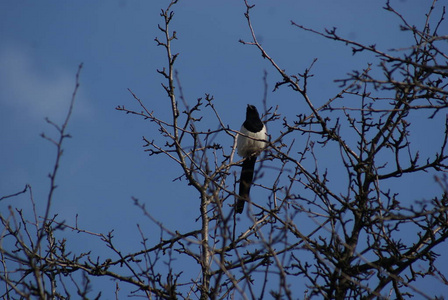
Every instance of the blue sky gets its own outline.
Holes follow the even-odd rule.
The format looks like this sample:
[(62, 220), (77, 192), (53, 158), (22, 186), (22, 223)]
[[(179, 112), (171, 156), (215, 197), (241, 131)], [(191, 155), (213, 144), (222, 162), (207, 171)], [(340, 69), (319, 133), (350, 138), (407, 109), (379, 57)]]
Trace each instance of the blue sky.
[[(97, 232), (107, 232), (114, 228), (117, 241), (130, 249), (140, 247), (135, 223), (151, 225), (132, 203), (131, 196), (139, 198), (169, 228), (196, 228), (197, 206), (192, 204), (198, 198), (192, 190), (186, 189), (183, 182), (172, 182), (180, 173), (175, 164), (166, 159), (150, 157), (143, 151), (141, 137), (157, 134), (149, 123), (116, 111), (116, 105), (138, 108), (127, 90), (128, 87), (162, 118), (168, 117), (169, 104), (160, 83), (162, 79), (156, 70), (166, 65), (164, 49), (155, 46), (154, 38), (161, 35), (157, 28), (161, 8), (165, 8), (167, 1), (47, 1), (1, 1), (0, 6), (0, 134), (0, 195), (12, 194), (22, 189), (28, 183), (32, 185), (36, 203), (44, 203), (49, 184), (48, 176), (55, 156), (55, 148), (39, 136), (43, 132), (52, 136), (53, 130), (44, 120), (45, 116), (58, 123), (65, 115), (74, 86), (77, 67), (82, 61), (81, 85), (68, 131), (74, 137), (66, 141), (53, 211), (72, 225), (77, 213), (79, 226)], [(337, 27), (340, 34), (352, 39), (384, 49), (405, 47), (412, 41), (398, 30), (398, 18), (381, 9), (384, 1), (327, 0), (317, 1), (258, 1), (252, 13), (253, 24), (259, 40), (274, 59), (291, 74), (303, 71), (315, 58), (319, 58), (313, 69), (315, 76), (309, 85), (310, 95), (317, 104), (325, 102), (340, 90), (334, 80), (357, 68), (362, 68), (373, 58), (365, 53), (352, 57), (350, 49), (291, 26), (290, 20), (314, 29)], [(243, 1), (215, 1), (181, 0), (176, 7), (172, 28), (177, 31), (178, 39), (173, 45), (173, 52), (181, 52), (176, 66), (186, 97), (192, 102), (208, 93), (213, 95), (224, 122), (234, 129), (239, 129), (247, 102), (260, 106), (263, 93), (263, 72), (267, 70), (270, 90), (279, 78), (255, 48), (239, 44), (238, 39), (251, 40), (244, 16), (245, 9)], [(295, 94), (287, 89), (268, 94), (268, 105), (279, 105), (282, 115), (292, 116), (306, 109)], [(430, 1), (390, 1), (411, 23), (422, 26)], [(432, 174), (407, 181), (409, 188), (403, 189), (418, 200), (425, 196), (423, 187), (432, 184)], [(29, 209), (29, 199), (24, 196), (0, 202), (0, 209), (4, 210), (10, 204)], [(419, 134), (427, 133), (424, 127)]]

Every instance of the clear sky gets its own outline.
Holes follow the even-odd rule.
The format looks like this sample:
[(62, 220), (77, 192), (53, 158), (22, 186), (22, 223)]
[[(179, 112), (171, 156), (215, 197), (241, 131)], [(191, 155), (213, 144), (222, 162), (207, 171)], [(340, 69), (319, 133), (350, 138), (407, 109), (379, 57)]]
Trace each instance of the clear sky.
[[(167, 1), (120, 0), (96, 1), (0, 1), (0, 196), (21, 191), (27, 183), (32, 185), (36, 203), (43, 205), (49, 188), (48, 174), (55, 159), (55, 148), (39, 136), (43, 132), (53, 136), (53, 128), (44, 121), (45, 116), (58, 123), (65, 116), (74, 87), (77, 68), (82, 61), (81, 85), (68, 131), (73, 136), (66, 143), (52, 212), (73, 225), (77, 213), (79, 226), (95, 232), (107, 232), (114, 229), (117, 243), (130, 250), (140, 247), (136, 223), (153, 226), (132, 203), (131, 196), (139, 198), (168, 228), (198, 228), (194, 221), (198, 215), (197, 195), (182, 182), (172, 182), (180, 173), (175, 164), (160, 157), (149, 157), (143, 150), (141, 137), (157, 134), (150, 123), (114, 110), (117, 105), (138, 108), (127, 90), (129, 88), (162, 118), (168, 117), (169, 104), (160, 83), (162, 79), (155, 69), (166, 66), (165, 55), (162, 48), (156, 46), (154, 38), (162, 35), (156, 25), (161, 22), (160, 9), (167, 5)], [(272, 1), (257, 1), (252, 14), (253, 24), (259, 40), (274, 59), (289, 73), (302, 72), (316, 57), (315, 76), (309, 88), (314, 101), (319, 104), (334, 96), (340, 90), (333, 80), (344, 77), (347, 72), (365, 67), (372, 57), (364, 54), (353, 57), (349, 48), (290, 26), (291, 21), (319, 30), (336, 27), (341, 35), (385, 50), (409, 46), (411, 39), (399, 31), (397, 18), (382, 9), (385, 1), (334, 0), (304, 1), (290, 0)], [(238, 39), (251, 40), (244, 16), (245, 8), (243, 1), (180, 0), (175, 7), (175, 17), (171, 27), (177, 32), (178, 40), (173, 43), (173, 51), (181, 53), (176, 65), (186, 98), (192, 103), (207, 92), (213, 95), (224, 122), (234, 129), (239, 129), (244, 117), (245, 106), (250, 103), (261, 107), (263, 92), (263, 72), (267, 70), (270, 90), (279, 78), (255, 48), (239, 44)], [(279, 111), (286, 116), (296, 115), (306, 108), (297, 95), (286, 89), (268, 94), (268, 105), (279, 105)], [(431, 1), (411, 0), (394, 1), (390, 3), (412, 23), (421, 26)], [(422, 185), (431, 184), (432, 174), (426, 177), (407, 181), (409, 195), (418, 200), (425, 196)], [(0, 202), (2, 212), (10, 204), (29, 209), (29, 199), (24, 196)]]

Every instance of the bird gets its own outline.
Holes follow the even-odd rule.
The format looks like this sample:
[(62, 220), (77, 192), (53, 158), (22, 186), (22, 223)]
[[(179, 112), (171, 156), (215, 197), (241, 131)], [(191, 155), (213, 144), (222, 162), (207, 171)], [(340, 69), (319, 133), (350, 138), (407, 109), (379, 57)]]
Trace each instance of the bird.
[(267, 134), (266, 127), (260, 118), (257, 108), (253, 105), (248, 104), (246, 111), (246, 118), (240, 129), (240, 133), (237, 138), (237, 152), (239, 156), (243, 157), (242, 168), (239, 185), (239, 196), (235, 208), (235, 212), (239, 214), (243, 212), (244, 208), (245, 202), (249, 200), (250, 189), (252, 184), (253, 179), (255, 162), (262, 149), (266, 147), (267, 143)]

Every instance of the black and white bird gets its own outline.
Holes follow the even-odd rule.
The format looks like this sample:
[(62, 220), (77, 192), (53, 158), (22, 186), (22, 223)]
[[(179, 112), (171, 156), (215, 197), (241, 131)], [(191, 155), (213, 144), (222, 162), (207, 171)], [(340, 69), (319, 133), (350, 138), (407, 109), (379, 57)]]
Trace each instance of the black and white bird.
[(245, 202), (249, 200), (250, 189), (252, 184), (254, 172), (254, 168), (257, 157), (262, 149), (267, 145), (267, 134), (265, 126), (261, 120), (258, 112), (255, 106), (248, 104), (246, 112), (246, 119), (241, 128), (240, 133), (237, 138), (237, 149), (238, 155), (244, 158), (239, 185), (239, 198), (236, 204), (235, 211), (237, 213), (242, 213), (243, 211)]

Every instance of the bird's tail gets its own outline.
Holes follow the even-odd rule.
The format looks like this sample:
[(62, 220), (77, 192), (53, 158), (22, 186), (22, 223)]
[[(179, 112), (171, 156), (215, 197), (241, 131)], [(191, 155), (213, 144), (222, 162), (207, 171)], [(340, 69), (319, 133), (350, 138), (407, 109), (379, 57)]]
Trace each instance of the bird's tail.
[(242, 213), (243, 211), (245, 202), (249, 200), (250, 189), (252, 184), (254, 172), (254, 168), (257, 157), (255, 156), (252, 156), (245, 158), (243, 162), (239, 186), (239, 198), (236, 204), (235, 211), (237, 213)]

